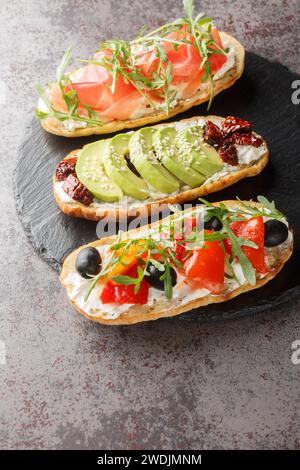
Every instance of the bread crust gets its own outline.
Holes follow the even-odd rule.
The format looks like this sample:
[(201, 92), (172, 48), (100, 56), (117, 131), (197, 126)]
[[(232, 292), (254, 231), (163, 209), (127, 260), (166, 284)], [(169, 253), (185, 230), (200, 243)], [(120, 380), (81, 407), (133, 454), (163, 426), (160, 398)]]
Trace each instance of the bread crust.
[[(291, 241), (288, 249), (284, 251), (280, 251), (280, 258), (272, 271), (265, 277), (257, 280), (256, 286), (252, 286), (248, 283), (227, 293), (220, 295), (214, 295), (210, 294), (204, 297), (194, 300), (188, 302), (183, 305), (175, 306), (176, 302), (160, 299), (158, 306), (150, 306), (138, 305), (129, 307), (128, 311), (121, 313), (119, 317), (115, 319), (105, 319), (100, 316), (94, 316), (90, 315), (78, 306), (70, 297), (70, 287), (67, 282), (67, 277), (70, 273), (75, 272), (75, 262), (77, 254), (84, 247), (80, 247), (69, 255), (64, 262), (60, 277), (61, 285), (66, 288), (71, 305), (80, 313), (90, 320), (107, 325), (129, 325), (141, 322), (153, 320), (160, 318), (173, 317), (185, 312), (213, 303), (219, 303), (227, 301), (241, 294), (261, 287), (277, 276), (277, 275), (291, 256), (293, 251), (293, 241)], [(131, 238), (150, 227), (154, 227), (160, 222), (157, 222), (128, 232), (124, 234), (124, 238)], [(95, 247), (107, 244), (112, 244), (116, 239), (115, 235), (114, 237), (106, 237), (86, 245)], [(227, 201), (222, 201), (227, 207), (239, 207), (239, 201), (229, 200)], [(253, 205), (260, 206), (260, 204), (252, 202)], [(213, 205), (219, 205), (219, 202)], [(166, 220), (173, 216), (169, 216)]]
[[(55, 187), (57, 181), (55, 175), (53, 177), (53, 190), (55, 199), (58, 206), (64, 214), (74, 217), (97, 221), (103, 218), (115, 218), (119, 220), (129, 217), (136, 217), (142, 210), (144, 215), (148, 213), (154, 214), (158, 212), (162, 205), (182, 203), (219, 191), (227, 187), (232, 185), (242, 179), (257, 175), (264, 169), (268, 162), (269, 158), (268, 144), (264, 141), (266, 147), (266, 151), (260, 158), (250, 165), (238, 166), (236, 170), (231, 172), (215, 181), (206, 184), (204, 183), (199, 187), (186, 190), (175, 195), (171, 195), (162, 199), (153, 200), (146, 204), (141, 204), (141, 206), (136, 206), (132, 209), (128, 208), (118, 208), (112, 204), (111, 210), (108, 207), (109, 203), (104, 203), (101, 210), (101, 206), (97, 207), (86, 206), (83, 204), (75, 201), (71, 203), (63, 201), (60, 196)], [(186, 122), (197, 120), (203, 118), (200, 116), (193, 117), (179, 121)], [(79, 148), (68, 154), (65, 159), (71, 158), (79, 152)], [(221, 118), (216, 116), (206, 116), (205, 119)], [(164, 123), (155, 127), (162, 127), (168, 125)]]
[[(97, 135), (113, 133), (126, 129), (130, 129), (144, 126), (159, 122), (173, 117), (189, 109), (194, 106), (199, 105), (209, 100), (210, 92), (209, 83), (204, 83), (199, 91), (190, 98), (186, 100), (179, 100), (177, 105), (167, 115), (162, 111), (158, 112), (136, 119), (121, 121), (115, 120), (107, 123), (101, 126), (90, 127), (75, 129), (71, 131), (67, 130), (58, 119), (51, 117), (45, 119), (41, 121), (42, 127), (48, 132), (57, 135), (67, 137), (79, 137), (93, 135)], [(230, 87), (239, 79), (242, 74), (244, 69), (245, 51), (241, 43), (229, 34), (224, 32), (220, 32), (221, 41), (226, 41), (235, 48), (235, 61), (234, 66), (227, 71), (224, 76), (214, 82), (214, 94), (215, 96), (224, 90)]]

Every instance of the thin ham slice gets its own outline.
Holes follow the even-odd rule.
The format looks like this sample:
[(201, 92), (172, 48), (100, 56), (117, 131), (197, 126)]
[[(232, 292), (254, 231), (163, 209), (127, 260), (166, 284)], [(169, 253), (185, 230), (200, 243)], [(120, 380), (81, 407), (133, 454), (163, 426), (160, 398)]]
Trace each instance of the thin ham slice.
[[(117, 75), (114, 93), (111, 92), (112, 76), (106, 67), (95, 64), (87, 64), (74, 74), (72, 84), (66, 86), (64, 91), (67, 92), (74, 88), (80, 101), (78, 109), (79, 113), (86, 116), (87, 112), (83, 104), (98, 112), (101, 117), (107, 119), (128, 120), (137, 109), (146, 108), (147, 101), (135, 87), (132, 83), (125, 81), (121, 74)], [(181, 98), (186, 99), (194, 95), (199, 88), (204, 71), (201, 67), (202, 59), (197, 49), (193, 43), (193, 38), (184, 27), (182, 31), (171, 32), (166, 38), (172, 40), (181, 40), (185, 38), (192, 43), (182, 44), (176, 50), (170, 42), (163, 42), (163, 46), (167, 54), (168, 61), (172, 63), (172, 85), (180, 87)], [(144, 76), (151, 77), (157, 68), (159, 61), (156, 49), (140, 53), (137, 58), (136, 66)], [(62, 96), (59, 84), (54, 84), (51, 89), (50, 96), (54, 109), (66, 112), (67, 108)], [(213, 74), (226, 62), (226, 57), (221, 54), (213, 54), (209, 57)], [(218, 31), (214, 27), (211, 33), (218, 47), (223, 48)], [(109, 57), (112, 52), (107, 49), (95, 54), (98, 60), (104, 56)], [(149, 92), (148, 96), (153, 100), (162, 101)]]

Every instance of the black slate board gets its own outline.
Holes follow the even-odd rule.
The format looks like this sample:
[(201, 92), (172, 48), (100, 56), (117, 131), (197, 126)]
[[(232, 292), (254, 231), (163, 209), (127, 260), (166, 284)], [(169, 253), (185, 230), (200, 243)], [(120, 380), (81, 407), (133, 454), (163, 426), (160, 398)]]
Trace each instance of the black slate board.
[[(276, 201), (277, 205), (287, 216), (294, 228), (296, 239), (294, 256), (276, 279), (261, 289), (250, 292), (226, 303), (209, 305), (200, 311), (195, 310), (179, 317), (196, 319), (202, 321), (236, 317), (263, 310), (287, 301), (300, 297), (300, 216), (300, 159), (299, 155), (300, 143), (300, 106), (292, 104), (292, 82), (300, 77), (278, 63), (272, 63), (252, 53), (247, 53), (245, 72), (242, 78), (231, 88), (215, 98), (210, 114), (223, 115), (236, 115), (254, 122), (256, 131), (264, 136), (269, 144), (271, 160), (266, 169), (257, 177), (244, 180), (233, 186), (208, 197), (210, 201), (233, 199), (237, 196), (243, 199), (251, 199), (260, 194)], [(39, 123), (33, 119), (28, 126), (23, 143), (19, 151), (14, 188), (17, 212), (27, 235), (37, 252), (50, 265), (59, 272), (66, 255), (79, 246), (95, 239), (96, 223), (66, 216), (59, 211), (54, 201), (52, 191), (52, 176), (58, 162), (70, 151), (101, 137), (68, 139), (51, 135), (43, 131)], [(206, 106), (202, 105), (173, 119), (177, 119), (206, 114)]]

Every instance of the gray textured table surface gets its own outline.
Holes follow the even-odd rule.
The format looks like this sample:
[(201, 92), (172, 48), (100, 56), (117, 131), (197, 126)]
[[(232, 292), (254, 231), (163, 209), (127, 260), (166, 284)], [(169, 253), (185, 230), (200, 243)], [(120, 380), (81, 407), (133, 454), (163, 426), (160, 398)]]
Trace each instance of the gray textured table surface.
[[(0, 448), (168, 448), (172, 449), (199, 448), (300, 448), (299, 403), (300, 367), (291, 363), (291, 342), (300, 338), (299, 304), (289, 305), (279, 310), (232, 322), (204, 325), (174, 320), (123, 328), (106, 328), (92, 324), (71, 310), (55, 273), (37, 257), (26, 238), (16, 217), (12, 192), (12, 175), (15, 164), (17, 148), (36, 100), (33, 84), (51, 77), (58, 59), (69, 44), (73, 44), (79, 56), (93, 49), (101, 37), (117, 35), (126, 37), (144, 23), (157, 26), (167, 19), (181, 15), (181, 1), (111, 0), (87, 1), (55, 0), (48, 2), (33, 0), (2, 0), (0, 4), (0, 86), (6, 90), (6, 102), (0, 94), (1, 107), (0, 188), (1, 212), (0, 350), (6, 349), (6, 365), (0, 354)], [(246, 0), (201, 1), (201, 9), (213, 15), (220, 27), (236, 35), (248, 48), (272, 60), (279, 60), (300, 74), (300, 0)]]

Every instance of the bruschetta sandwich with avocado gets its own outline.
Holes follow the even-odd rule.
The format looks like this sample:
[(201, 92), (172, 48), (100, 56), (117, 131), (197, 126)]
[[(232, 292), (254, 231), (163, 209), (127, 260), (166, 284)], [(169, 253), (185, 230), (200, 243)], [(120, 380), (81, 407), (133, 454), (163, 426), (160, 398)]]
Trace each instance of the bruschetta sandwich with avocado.
[(72, 152), (58, 164), (53, 179), (54, 196), (59, 207), (65, 214), (97, 221), (104, 217), (112, 217), (119, 219), (157, 212), (163, 205), (181, 203), (215, 192), (233, 184), (246, 177), (257, 175), (267, 165), (269, 153), (266, 142), (261, 136), (254, 132), (251, 123), (233, 116), (223, 118), (214, 116), (192, 118), (171, 123), (142, 128), (134, 132), (118, 134), (109, 139), (103, 139), (86, 145), (81, 149)]
[(292, 254), (293, 248), (293, 233), (286, 218), (275, 206), (274, 202), (270, 202), (265, 198), (259, 195), (258, 202), (234, 200), (211, 204), (204, 200), (198, 205), (184, 211), (176, 211), (169, 217), (149, 225), (98, 240), (76, 250), (67, 257), (63, 265), (60, 279), (72, 304), (78, 311), (91, 320), (110, 325), (122, 325), (174, 316), (195, 309), (201, 315), (200, 307), (213, 303), (224, 302), (253, 289), (257, 289), (273, 279), (279, 272)]
[(50, 133), (68, 137), (86, 136), (94, 134), (105, 134), (156, 123), (176, 115), (204, 102), (208, 102), (208, 110), (214, 96), (233, 85), (243, 73), (245, 55), (243, 46), (232, 36), (224, 32), (219, 32), (213, 24), (212, 19), (201, 14), (194, 16), (193, 0), (184, 0), (184, 17), (164, 25), (150, 32), (143, 28), (134, 40), (130, 41), (120, 39), (103, 41), (97, 51), (86, 60), (80, 60), (80, 67), (71, 70), (72, 54), (71, 48), (67, 50), (57, 70), (56, 80), (45, 87), (37, 85), (39, 100), (35, 115), (41, 120), (43, 128)]

